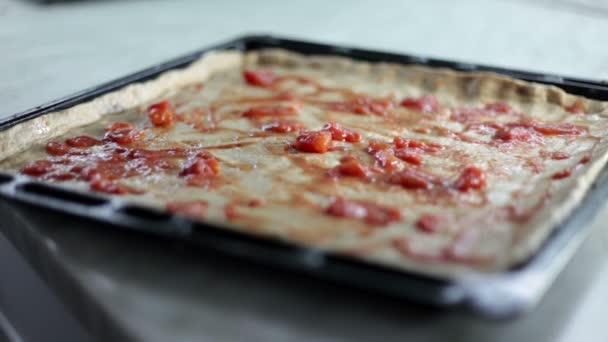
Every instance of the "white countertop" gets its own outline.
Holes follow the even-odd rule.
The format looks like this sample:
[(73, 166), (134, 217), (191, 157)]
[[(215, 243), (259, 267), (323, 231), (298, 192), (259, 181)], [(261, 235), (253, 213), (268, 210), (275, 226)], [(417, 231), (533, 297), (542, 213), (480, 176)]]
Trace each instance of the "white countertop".
[[(5, 116), (146, 67), (203, 46), (245, 34), (263, 32), (320, 41), (595, 79), (608, 79), (608, 47), (603, 39), (608, 31), (608, 5), (598, 0), (527, 1), (386, 1), (364, 2), (310, 0), (299, 4), (283, 1), (93, 1), (45, 6), (14, 0), (0, 0), (0, 117)], [(595, 221), (593, 238), (588, 240), (550, 291), (537, 310), (514, 321), (490, 322), (453, 313), (439, 314), (398, 302), (391, 308), (340, 294), (340, 288), (318, 289), (314, 285), (291, 288), (281, 284), (281, 275), (231, 274), (229, 269), (215, 269), (212, 261), (184, 260), (184, 256), (154, 247), (144, 251), (132, 248), (127, 239), (71, 229), (35, 232), (45, 243), (38, 255), (53, 254), (73, 277), (73, 281), (86, 289), (91, 303), (112, 316), (118, 328), (142, 340), (165, 341), (332, 341), (370, 341), (382, 336), (393, 340), (472, 341), (608, 341), (608, 330), (603, 327), (608, 299), (608, 214), (606, 207)]]

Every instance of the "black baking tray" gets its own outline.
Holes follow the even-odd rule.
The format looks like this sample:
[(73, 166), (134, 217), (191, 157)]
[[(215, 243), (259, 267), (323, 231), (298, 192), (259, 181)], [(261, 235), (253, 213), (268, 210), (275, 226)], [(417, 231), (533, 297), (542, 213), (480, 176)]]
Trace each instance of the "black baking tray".
[[(92, 193), (65, 189), (59, 185), (40, 182), (24, 176), (4, 173), (0, 173), (0, 197), (14, 210), (26, 211), (25, 216), (34, 215), (40, 207), (91, 220), (107, 225), (187, 241), (206, 249), (291, 271), (301, 272), (317, 277), (425, 304), (454, 309), (461, 309), (487, 317), (498, 318), (513, 317), (534, 307), (590, 231), (590, 223), (608, 194), (608, 172), (604, 170), (575, 212), (563, 223), (556, 228), (536, 254), (523, 263), (501, 273), (472, 273), (457, 281), (441, 280), (363, 262), (359, 260), (308, 247), (304, 247), (270, 238), (248, 235), (205, 223), (197, 222), (182, 217), (127, 203), (119, 198)], [(281, 48), (305, 54), (344, 56), (359, 60), (422, 65), (466, 71), (491, 71), (524, 80), (557, 86), (570, 93), (600, 100), (608, 100), (608, 85), (599, 82), (430, 58), (308, 42), (265, 35), (243, 37), (203, 49), (130, 75), (11, 116), (0, 122), (0, 131), (47, 113), (71, 107), (133, 83), (151, 79), (168, 70), (184, 68), (208, 51), (234, 49), (248, 51), (265, 48)]]

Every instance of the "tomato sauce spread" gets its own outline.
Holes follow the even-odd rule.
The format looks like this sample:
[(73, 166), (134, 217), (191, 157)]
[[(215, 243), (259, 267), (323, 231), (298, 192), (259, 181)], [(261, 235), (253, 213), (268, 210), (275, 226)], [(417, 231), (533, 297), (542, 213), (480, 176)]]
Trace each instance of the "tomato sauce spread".
[[(109, 124), (102, 130), (87, 130), (44, 145), (43, 156), (20, 167), (21, 173), (44, 180), (81, 182), (92, 190), (117, 195), (137, 195), (147, 192), (150, 197), (161, 200), (167, 211), (193, 218), (222, 218), (226, 221), (247, 223), (247, 229), (271, 231), (281, 225), (289, 226), (288, 232), (280, 236), (314, 242), (322, 239), (340, 239), (343, 235), (362, 240), (364, 234), (395, 234), (378, 236), (383, 249), (388, 247), (393, 255), (430, 263), (480, 264), (489, 260), (478, 251), (484, 248), (484, 235), (499, 225), (524, 223), (543, 206), (516, 209), (514, 204), (493, 206), (497, 189), (519, 189), (538, 179), (560, 186), (568, 183), (556, 181), (569, 177), (591, 160), (592, 148), (570, 148), (580, 140), (591, 146), (597, 138), (587, 126), (585, 102), (577, 100), (562, 108), (573, 114), (559, 120), (543, 120), (541, 115), (531, 116), (521, 111), (517, 104), (494, 101), (471, 106), (452, 106), (432, 94), (400, 95), (406, 88), (374, 95), (330, 85), (345, 83), (318, 80), (306, 73), (291, 72), (291, 66), (275, 70), (265, 68), (237, 69), (236, 84), (196, 84), (187, 91), (138, 109), (140, 117), (130, 115)], [(316, 223), (302, 228), (295, 219), (311, 212), (326, 231), (318, 233)], [(267, 220), (272, 227), (257, 226), (259, 216)], [(517, 190), (512, 190), (507, 200), (516, 201)], [(391, 225), (390, 229), (374, 229)]]
[[(78, 136), (66, 139), (66, 143), (58, 142), (49, 142), (46, 148), (51, 157), (35, 161), (24, 166), (20, 171), (25, 174), (51, 180), (78, 180), (88, 182), (92, 190), (114, 194), (141, 193), (145, 191), (117, 183), (117, 181), (137, 176), (145, 176), (157, 173), (178, 172), (180, 161), (190, 157), (191, 161), (179, 174), (187, 178), (189, 183), (196, 184), (203, 178), (217, 175), (220, 171), (219, 161), (208, 152), (192, 149), (171, 148), (156, 150), (145, 149), (136, 147), (127, 147), (110, 140), (101, 141), (89, 136)], [(107, 132), (136, 129), (129, 124), (118, 122), (109, 126)]]
[(284, 120), (277, 120), (265, 124), (261, 126), (261, 130), (277, 133), (286, 133), (298, 131), (304, 129), (304, 125), (296, 121)]
[(357, 114), (370, 114), (382, 116), (388, 115), (391, 110), (397, 106), (394, 101), (387, 99), (377, 99), (367, 96), (362, 95), (350, 100), (339, 102), (328, 103), (327, 108), (334, 111), (350, 112)]
[(300, 109), (300, 105), (296, 104), (285, 106), (268, 106), (254, 107), (247, 110), (241, 115), (244, 117), (250, 118), (271, 117), (279, 117), (297, 115)]

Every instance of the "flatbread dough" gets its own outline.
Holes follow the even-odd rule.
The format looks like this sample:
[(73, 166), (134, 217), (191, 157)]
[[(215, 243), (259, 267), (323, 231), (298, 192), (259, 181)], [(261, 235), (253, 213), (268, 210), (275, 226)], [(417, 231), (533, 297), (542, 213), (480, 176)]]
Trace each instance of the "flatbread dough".
[[(126, 200), (163, 209), (167, 202), (203, 199), (210, 204), (205, 220), (225, 224), (227, 228), (272, 237), (350, 255), (364, 261), (443, 278), (455, 278), (470, 272), (499, 272), (525, 260), (535, 252), (553, 229), (569, 215), (581, 201), (607, 160), (608, 107), (605, 103), (568, 94), (555, 87), (530, 83), (491, 73), (467, 73), (438, 68), (362, 62), (334, 56), (305, 56), (283, 50), (273, 49), (244, 53), (237, 51), (211, 52), (183, 70), (170, 71), (151, 81), (134, 84), (66, 110), (46, 114), (0, 132), (0, 170), (16, 171), (28, 162), (46, 157), (45, 142), (81, 134), (103, 137), (103, 127), (114, 121), (128, 121), (147, 129), (146, 140), (151, 149), (172, 146), (207, 149), (221, 161), (221, 186), (189, 187), (178, 174), (135, 176), (120, 182), (145, 190), (146, 194), (123, 196)], [(329, 121), (337, 122), (362, 134), (363, 140), (357, 143), (334, 142), (341, 150), (318, 154), (284, 151), (284, 147), (295, 140), (297, 133), (256, 135), (261, 130), (258, 122), (241, 117), (244, 110), (261, 104), (243, 98), (261, 98), (273, 95), (268, 89), (247, 85), (242, 78), (242, 69), (270, 69), (280, 75), (295, 75), (313, 80), (328, 89), (313, 99), (326, 102), (342, 101), (341, 94), (330, 89), (346, 89), (375, 98), (399, 99), (434, 94), (444, 108), (430, 115), (398, 106), (390, 112), (391, 121), (382, 116), (347, 113), (304, 100), (295, 119), (311, 130), (319, 130)], [(423, 191), (341, 177), (336, 181), (326, 181), (327, 174), (346, 153), (372, 165), (375, 158), (365, 151), (370, 140), (379, 139), (390, 143), (396, 136), (433, 142), (445, 147), (441, 152), (424, 154), (422, 168), (445, 179), (456, 179), (465, 165), (475, 165), (485, 170), (487, 177), (485, 190), (451, 194), (438, 199)], [(460, 139), (457, 134), (469, 132), (466, 124), (449, 118), (455, 108), (479, 108), (497, 102), (507, 104), (533, 122), (569, 124), (588, 127), (588, 133), (578, 136), (549, 135), (533, 147), (523, 144), (505, 148)], [(325, 210), (335, 195), (399, 209), (402, 219), (382, 226), (369, 225), (360, 220), (326, 215)], [(145, 112), (149, 104), (168, 98), (181, 114), (215, 106), (216, 127), (207, 126), (205, 131), (180, 121), (168, 131), (152, 127)], [(448, 216), (449, 221), (439, 232), (429, 233), (417, 229), (417, 219), (428, 212)], [(297, 95), (314, 91), (308, 83), (286, 82), (285, 88)], [(441, 255), (449, 246), (464, 249), (463, 258), (446, 258)], [(579, 100), (586, 109), (585, 114), (575, 115), (564, 109)], [(240, 215), (237, 220), (226, 216), (226, 205), (234, 206)], [(552, 174), (572, 168), (572, 176), (554, 180)], [(555, 161), (545, 156), (560, 151), (570, 157)], [(69, 187), (85, 187), (87, 183), (72, 181), (61, 183)], [(513, 116), (497, 116), (495, 120), (514, 120), (522, 120)], [(263, 199), (263, 205), (248, 206), (249, 201)], [(486, 132), (477, 132), (482, 140), (493, 138)], [(287, 105), (295, 101), (286, 99), (272, 104)], [(413, 253), (403, 253), (402, 241)], [(587, 164), (578, 163), (584, 157), (591, 157)], [(237, 144), (232, 148), (218, 148), (227, 144)], [(210, 119), (202, 124), (213, 125)]]

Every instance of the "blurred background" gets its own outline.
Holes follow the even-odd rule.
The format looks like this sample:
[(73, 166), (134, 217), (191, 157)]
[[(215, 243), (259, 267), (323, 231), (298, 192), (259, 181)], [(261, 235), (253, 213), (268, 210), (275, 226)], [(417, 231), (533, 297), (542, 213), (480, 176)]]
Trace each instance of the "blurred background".
[[(27, 1), (23, 0), (0, 0), (0, 118), (150, 66), (168, 59), (211, 44), (246, 34), (265, 33), (324, 42), (535, 71), (599, 80), (608, 79), (608, 45), (605, 40), (608, 29), (608, 0), (494, 0), (358, 1), (310, 0), (306, 1), (170, 0)], [(82, 330), (0, 234), (0, 311), (9, 311), (33, 341), (85, 340)], [(600, 292), (605, 299), (608, 278), (604, 276), (603, 281), (593, 285), (563, 329), (559, 341), (572, 341), (601, 327), (605, 302), (592, 295)], [(544, 336), (543, 327), (537, 328), (530, 322), (523, 325), (526, 329), (534, 329), (535, 337)]]
[(381, 1), (310, 0), (306, 1), (172, 0), (124, 0), (52, 1), (0, 0), (0, 93), (4, 102), (0, 113), (6, 115), (125, 74), (212, 43), (248, 33), (270, 33), (334, 43), (540, 71), (597, 79), (608, 79), (608, 49), (602, 41), (608, 29), (608, 0), (473, 0)]

